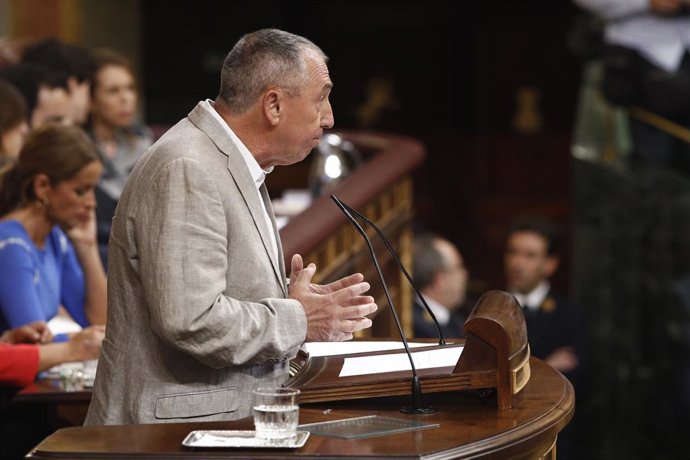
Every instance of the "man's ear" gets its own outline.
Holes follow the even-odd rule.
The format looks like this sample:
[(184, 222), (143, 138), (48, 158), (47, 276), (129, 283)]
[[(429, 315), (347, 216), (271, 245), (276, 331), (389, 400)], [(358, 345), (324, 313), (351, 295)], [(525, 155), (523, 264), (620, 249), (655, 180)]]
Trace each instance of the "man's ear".
[(439, 285), (443, 284), (443, 280), (444, 272), (440, 270), (434, 273), (431, 281), (428, 286), (428, 287), (433, 290), (437, 289)]
[(274, 127), (279, 124), (282, 113), (283, 106), (282, 105), (282, 92), (276, 87), (265, 92), (262, 99), (264, 113), (270, 125)]
[(547, 256), (545, 264), (545, 278), (551, 278), (556, 271), (559, 265), (559, 258), (556, 256)]

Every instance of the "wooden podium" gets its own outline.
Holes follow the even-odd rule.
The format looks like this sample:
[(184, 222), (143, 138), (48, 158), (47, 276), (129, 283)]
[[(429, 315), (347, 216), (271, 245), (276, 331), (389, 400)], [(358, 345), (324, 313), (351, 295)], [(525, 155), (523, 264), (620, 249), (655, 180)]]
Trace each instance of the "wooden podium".
[(407, 404), (407, 398), (396, 397), (322, 403), (303, 405), (300, 409), (300, 424), (339, 420), (368, 415), (379, 415), (438, 424), (440, 427), (363, 439), (352, 440), (312, 435), (301, 449), (197, 449), (184, 447), (182, 442), (192, 430), (253, 430), (251, 418), (230, 422), (220, 422), (74, 427), (60, 429), (36, 446), (26, 458), (33, 459), (87, 460), (106, 459), (217, 459), (221, 458), (266, 459), (300, 458), (305, 459), (449, 459), (555, 459), (557, 434), (567, 425), (574, 413), (574, 393), (572, 385), (559, 373), (538, 359), (530, 358), (531, 377), (522, 390), (523, 398), (511, 410), (497, 410), (494, 403), (479, 398), (471, 391), (428, 394), (428, 401), (439, 410), (435, 415), (408, 415), (399, 412), (400, 404)]
[[(514, 298), (505, 292), (489, 291), (480, 300), (465, 324), (467, 339), (447, 347), (465, 347), (456, 366), (421, 370), (420, 374), (426, 401), (438, 409), (437, 413), (429, 415), (402, 414), (398, 409), (409, 402), (410, 372), (398, 372), (366, 377), (337, 377), (342, 364), (351, 355), (342, 355), (307, 358), (287, 385), (302, 388), (300, 423), (306, 424), (369, 415), (380, 415), (437, 424), (438, 428), (353, 440), (312, 435), (304, 447), (297, 449), (196, 449), (183, 446), (182, 441), (192, 430), (251, 430), (254, 424), (250, 418), (229, 422), (209, 422), (62, 428), (42, 442), (26, 457), (32, 459), (86, 459), (253, 458), (395, 458), (402, 459), (503, 458), (556, 459), (556, 437), (573, 416), (575, 399), (572, 385), (559, 373), (538, 359), (530, 357), (522, 311)], [(475, 390), (494, 387), (496, 392), (481, 397)], [(440, 347), (434, 345), (415, 349), (413, 354)], [(365, 353), (383, 355), (400, 353), (399, 349), (394, 351)]]
[[(503, 409), (511, 408), (515, 400), (530, 378), (529, 349), (524, 318), (521, 308), (513, 296), (501, 291), (488, 291), (480, 299), (464, 325), (464, 331), (467, 338), (465, 342), (412, 349), (412, 356), (447, 347), (465, 347), (458, 362), (451, 366), (438, 368), (417, 369), (424, 393), (495, 388), (498, 394), (498, 408)], [(316, 357), (300, 356), (293, 362), (294, 375), (285, 386), (301, 388), (301, 401), (307, 403), (403, 395), (410, 394), (411, 370), (341, 377), (340, 373), (346, 360), (370, 356), (385, 356), (400, 355), (403, 351), (398, 349), (356, 354), (343, 354)]]

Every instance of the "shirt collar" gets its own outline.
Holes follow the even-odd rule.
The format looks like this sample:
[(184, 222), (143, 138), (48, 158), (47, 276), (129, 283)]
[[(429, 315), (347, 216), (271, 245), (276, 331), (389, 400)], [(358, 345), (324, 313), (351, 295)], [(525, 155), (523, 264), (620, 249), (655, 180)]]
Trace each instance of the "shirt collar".
[(550, 284), (547, 280), (540, 282), (537, 287), (527, 294), (513, 293), (513, 294), (520, 304), (522, 306), (534, 311), (540, 308), (550, 289)]
[(447, 308), (428, 296), (425, 296), (424, 298), (433, 314), (440, 325), (444, 325), (448, 324), (450, 320), (451, 312)]
[(263, 183), (266, 177), (274, 169), (272, 167), (266, 170), (262, 169), (254, 157), (245, 145), (232, 130), (227, 123), (214, 108), (214, 102), (208, 98), (202, 103), (202, 107), (223, 126), (223, 127), (233, 143), (241, 153), (242, 157), (247, 165), (251, 176), (257, 189), (259, 189)]

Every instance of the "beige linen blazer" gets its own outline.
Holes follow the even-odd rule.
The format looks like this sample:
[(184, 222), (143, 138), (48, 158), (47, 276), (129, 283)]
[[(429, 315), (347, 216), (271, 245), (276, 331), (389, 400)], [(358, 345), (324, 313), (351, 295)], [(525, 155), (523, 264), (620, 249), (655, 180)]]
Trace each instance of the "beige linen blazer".
[[(252, 389), (260, 385), (279, 385), (287, 379), (289, 359), (295, 356), (306, 335), (306, 316), (300, 303), (287, 297), (282, 247), (277, 241), (279, 257), (276, 261), (262, 205), (247, 166), (219, 121), (198, 105), (156, 143), (139, 160), (126, 185), (115, 214), (109, 243), (108, 312), (106, 330), (86, 425), (125, 424), (238, 419), (251, 415)], [(267, 205), (276, 236), (275, 220), (269, 201)], [(262, 187), (264, 202), (269, 197)]]

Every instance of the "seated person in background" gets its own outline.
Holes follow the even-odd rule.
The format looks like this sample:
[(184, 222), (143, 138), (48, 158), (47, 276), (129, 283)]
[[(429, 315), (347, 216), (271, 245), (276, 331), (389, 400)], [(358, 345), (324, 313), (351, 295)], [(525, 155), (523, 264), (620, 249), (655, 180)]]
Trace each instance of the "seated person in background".
[(583, 331), (579, 312), (562, 296), (557, 295), (551, 288), (549, 280), (558, 268), (558, 237), (555, 225), (549, 220), (543, 217), (521, 217), (515, 220), (509, 231), (504, 258), (506, 279), (508, 289), (523, 307), (531, 353), (572, 379), (579, 364), (580, 348)]
[(103, 160), (104, 172), (96, 192), (97, 205), (97, 230), (100, 254), (103, 262), (107, 268), (107, 246), (113, 215), (125, 183), (134, 165), (141, 155), (154, 142), (150, 129), (135, 122), (138, 102), (138, 93), (133, 71), (124, 58), (110, 50), (94, 51), (95, 69), (92, 82), (91, 116), (87, 128)]
[(106, 323), (106, 279), (98, 254), (95, 231), (95, 187), (100, 177), (102, 166), (93, 145), (85, 134), (77, 127), (58, 125), (48, 125), (30, 133), (15, 165), (5, 170), (0, 179), (0, 290), (0, 332), (36, 321), (48, 321), (56, 315), (61, 305), (81, 327)]
[(93, 73), (94, 63), (90, 53), (86, 48), (72, 44), (66, 43), (57, 38), (45, 38), (29, 45), (24, 49), (21, 62), (34, 64), (42, 67), (49, 73), (50, 79), (66, 89), (69, 97), (70, 113), (70, 119), (74, 124), (82, 125), (86, 123), (90, 109), (90, 79)]
[[(635, 106), (661, 117), (686, 129), (690, 129), (690, 3), (686, 0), (573, 0), (577, 4), (605, 22), (603, 62), (605, 71), (602, 86), (603, 95), (613, 104), (624, 106)], [(633, 166), (646, 168), (652, 166), (673, 168), (690, 175), (690, 144), (663, 124), (655, 126), (632, 115), (629, 119), (629, 128), (632, 145), (630, 158)]]
[(25, 137), (28, 132), (27, 113), (26, 104), (22, 96), (13, 86), (6, 82), (0, 80), (0, 167), (17, 159)]
[(72, 112), (69, 95), (66, 86), (62, 86), (60, 82), (53, 79), (47, 70), (34, 64), (17, 64), (0, 70), (0, 80), (5, 80), (16, 88), (22, 95), (27, 105), (28, 120), (31, 129), (35, 129), (47, 123), (54, 122), (72, 123)]
[(69, 341), (62, 343), (35, 343), (51, 341), (52, 336), (45, 322), (35, 322), (17, 328), (6, 331), (0, 336), (0, 384), (9, 386), (22, 387), (32, 383), (38, 372), (62, 363), (97, 359), (99, 354), (104, 334), (104, 326), (92, 326), (70, 336)]
[[(413, 276), (418, 288), (438, 321), (445, 338), (457, 338), (462, 337), (462, 328), (466, 317), (460, 313), (460, 308), (465, 301), (468, 273), (464, 266), (462, 257), (457, 249), (451, 242), (433, 234), (423, 234), (415, 238), (414, 247)], [(431, 317), (418, 297), (414, 304), (414, 337), (423, 338), (438, 338), (438, 330)]]
[(0, 36), (0, 68), (6, 67), (18, 63), (20, 59), (23, 46), (24, 39), (9, 39), (9, 38)]

